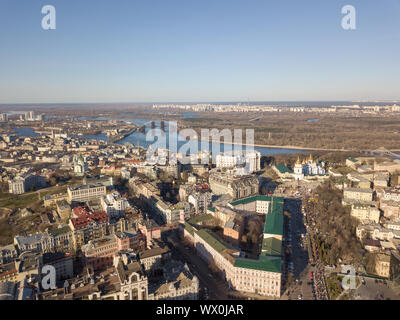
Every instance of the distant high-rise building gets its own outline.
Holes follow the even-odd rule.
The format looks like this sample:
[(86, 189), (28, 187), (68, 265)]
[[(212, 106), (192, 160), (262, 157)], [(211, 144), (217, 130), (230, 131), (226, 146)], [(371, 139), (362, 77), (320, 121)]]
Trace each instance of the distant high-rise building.
[(39, 121), (43, 120), (43, 115), (40, 114), (40, 115), (35, 116), (35, 115), (34, 111), (29, 111), (24, 114), (24, 120), (27, 121)]
[(8, 115), (5, 113), (1, 113), (0, 116), (0, 122), (7, 122), (8, 120)]
[(248, 173), (252, 173), (261, 170), (260, 164), (261, 156), (260, 152), (256, 151), (246, 152), (244, 155), (226, 154), (221, 153), (216, 156), (216, 168), (232, 168), (238, 165), (245, 165), (248, 170)]
[(25, 121), (33, 121), (34, 119), (34, 112), (32, 111), (28, 111), (30, 112), (26, 112), (25, 115)]

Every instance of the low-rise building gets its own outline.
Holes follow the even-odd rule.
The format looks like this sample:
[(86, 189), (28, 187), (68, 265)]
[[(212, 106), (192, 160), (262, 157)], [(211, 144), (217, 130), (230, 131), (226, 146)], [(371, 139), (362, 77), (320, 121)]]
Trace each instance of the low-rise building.
[(390, 255), (386, 254), (378, 254), (376, 257), (376, 261), (375, 270), (378, 276), (386, 278), (389, 278), (390, 274)]
[(387, 161), (381, 162), (379, 163), (375, 161), (374, 164), (374, 170), (377, 171), (386, 171), (392, 173), (397, 172), (395, 171), (400, 171), (400, 160), (395, 160), (391, 161)]
[(358, 164), (359, 166), (360, 162), (360, 161), (352, 157), (348, 157), (350, 158), (347, 158), (345, 163), (346, 165), (347, 166), (355, 170), (356, 170)]
[(151, 243), (155, 240), (157, 240), (161, 239), (161, 227), (152, 219), (141, 220), (137, 225), (137, 229), (145, 236), (146, 246), (146, 247), (150, 247)]
[(58, 281), (72, 278), (74, 276), (73, 269), (73, 258), (71, 254), (67, 254), (63, 252), (56, 252), (54, 253), (45, 253), (39, 257), (39, 261), (38, 265), (40, 271), (46, 265), (50, 265), (54, 267), (56, 271), (56, 280)]
[(73, 233), (68, 225), (59, 225), (58, 227), (53, 229), (47, 230), (48, 235), (52, 238), (53, 245), (53, 249), (52, 251), (60, 252), (73, 253), (74, 251), (74, 244)]
[(118, 255), (119, 252), (132, 250), (139, 251), (145, 249), (145, 236), (141, 233), (131, 230), (119, 233), (101, 238), (96, 240), (90, 240), (88, 244), (83, 245), (81, 248), (84, 265), (91, 267), (95, 271), (104, 269), (112, 266), (114, 257)]
[(388, 229), (376, 224), (363, 224), (356, 227), (356, 234), (359, 239), (371, 238), (371, 239), (375, 240), (388, 241), (394, 239), (400, 239), (400, 231)]
[(388, 200), (381, 200), (380, 204), (380, 208), (383, 212), (384, 217), (389, 219), (400, 218), (400, 202)]
[(188, 203), (192, 204), (194, 208), (196, 214), (202, 213), (206, 213), (208, 207), (210, 206), (212, 198), (212, 194), (209, 192), (197, 192), (190, 195), (189, 195), (188, 199)]
[(378, 224), (380, 219), (380, 211), (377, 207), (364, 204), (360, 203), (358, 204), (353, 204), (351, 207), (351, 216), (356, 218), (361, 221), (367, 220), (368, 221), (372, 221), (377, 224)]
[(115, 191), (105, 196), (101, 197), (101, 204), (104, 211), (108, 214), (110, 218), (115, 217), (117, 217), (126, 210), (130, 208), (129, 202), (126, 198), (121, 196), (117, 191)]
[(56, 201), (56, 206), (57, 212), (62, 220), (66, 220), (66, 219), (70, 218), (71, 211), (71, 207), (65, 199), (61, 200)]
[(100, 199), (102, 197), (106, 195), (106, 186), (99, 183), (100, 184), (92, 184), (84, 185), (73, 187), (68, 187), (67, 191), (68, 195), (68, 199), (69, 203), (76, 202), (86, 202), (92, 200)]
[(344, 188), (343, 195), (344, 193), (344, 199), (356, 200), (363, 201), (373, 201), (373, 192), (371, 189), (365, 188)]
[(19, 252), (31, 251), (34, 252), (49, 252), (53, 251), (54, 247), (53, 241), (49, 235), (45, 233), (36, 233), (38, 234), (33, 234), (26, 236), (14, 236), (14, 244), (18, 249)]
[(399, 202), (399, 206), (400, 204), (400, 188), (383, 188), (380, 192), (379, 194), (381, 202), (382, 201), (392, 201)]
[(83, 245), (87, 243), (91, 240), (100, 239), (107, 235), (107, 230), (109, 223), (109, 219), (108, 215), (104, 212), (91, 212), (88, 208), (84, 207), (75, 207), (73, 210), (73, 218), (70, 218), (69, 225), (73, 233), (74, 245), (74, 249), (77, 250)]
[(271, 202), (265, 221), (263, 233), (262, 251), (258, 259), (253, 259), (243, 258), (240, 251), (234, 248), (229, 244), (221, 239), (213, 232), (190, 223), (190, 220), (181, 225), (184, 235), (195, 247), (198, 254), (206, 261), (214, 264), (222, 273), (225, 280), (231, 288), (241, 291), (256, 294), (275, 297), (280, 297), (281, 293), (282, 260), (281, 256), (282, 252), (283, 212), (283, 199), (269, 197)]
[(153, 272), (161, 268), (163, 260), (164, 261), (168, 261), (171, 257), (171, 252), (167, 246), (163, 246), (157, 245), (153, 247), (145, 250), (139, 253), (139, 259), (145, 271), (149, 271)]
[(251, 196), (258, 194), (259, 190), (259, 182), (257, 178), (253, 176), (235, 176), (231, 174), (223, 173), (212, 173), (209, 178), (209, 182), (211, 190), (215, 195), (227, 194), (231, 196), (233, 200), (239, 199)]
[(45, 207), (49, 207), (56, 204), (58, 201), (67, 200), (68, 196), (68, 195), (64, 193), (59, 193), (61, 194), (47, 195), (43, 197)]
[(281, 179), (292, 179), (293, 177), (294, 172), (285, 165), (281, 164), (275, 164), (273, 167), (273, 169), (278, 175)]
[(165, 281), (160, 281), (155, 284), (149, 285), (149, 300), (197, 300), (199, 292), (199, 279), (191, 273), (187, 265), (183, 265), (183, 263), (178, 261), (173, 260), (167, 262), (162, 268)]
[(18, 254), (17, 250), (14, 244), (10, 244), (2, 247), (0, 247), (0, 264), (3, 264), (8, 263), (17, 258)]
[(15, 194), (20, 194), (36, 189), (41, 188), (46, 186), (46, 178), (37, 174), (25, 174), (16, 177), (13, 179), (9, 181), (9, 192)]

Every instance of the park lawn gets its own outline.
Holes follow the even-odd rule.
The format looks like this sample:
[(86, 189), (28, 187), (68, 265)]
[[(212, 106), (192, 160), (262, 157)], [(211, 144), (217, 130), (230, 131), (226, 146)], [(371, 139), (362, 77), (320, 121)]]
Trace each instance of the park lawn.
[(341, 283), (341, 278), (336, 275), (331, 275), (331, 276), (326, 278), (326, 280), (327, 288), (330, 299), (330, 300), (334, 300), (342, 293), (343, 289)]
[(9, 226), (7, 222), (7, 218), (3, 218), (1, 219), (0, 220), (0, 245), (7, 245), (11, 243), (12, 243), (14, 234), (13, 229)]
[(15, 195), (9, 196), (8, 198), (0, 200), (0, 207), (11, 208), (23, 208), (37, 201), (38, 201), (38, 197), (37, 193), (27, 193), (29, 194)]
[(7, 217), (0, 219), (0, 245), (7, 245), (13, 242), (13, 238), (17, 235), (26, 235), (31, 234), (42, 231), (44, 225), (41, 224), (40, 214), (33, 214), (29, 216), (22, 218), (16, 218), (16, 224), (12, 225), (8, 224), (8, 220)]
[(53, 190), (45, 191), (45, 190), (47, 189), (43, 189), (44, 191), (40, 190), (39, 191), (42, 199), (45, 195), (46, 196), (55, 194), (64, 193), (67, 191), (67, 186), (61, 186), (59, 187), (51, 189)]

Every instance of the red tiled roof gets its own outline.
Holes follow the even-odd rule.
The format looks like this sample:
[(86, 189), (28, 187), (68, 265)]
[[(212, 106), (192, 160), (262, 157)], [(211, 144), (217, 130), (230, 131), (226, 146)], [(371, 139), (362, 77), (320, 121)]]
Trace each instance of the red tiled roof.
[(88, 225), (93, 222), (100, 223), (108, 222), (109, 218), (107, 214), (107, 213), (103, 211), (99, 212), (91, 212), (88, 208), (84, 207), (80, 206), (82, 207), (77, 207), (73, 209), (75, 217), (77, 218), (71, 218), (71, 221), (75, 229), (78, 229), (86, 227)]

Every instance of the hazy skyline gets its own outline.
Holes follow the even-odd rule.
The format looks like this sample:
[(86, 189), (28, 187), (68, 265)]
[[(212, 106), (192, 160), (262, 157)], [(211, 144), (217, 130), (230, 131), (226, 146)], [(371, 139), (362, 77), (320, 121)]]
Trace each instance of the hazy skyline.
[[(329, 1), (257, 1), (221, 0), (186, 1), (182, 0), (126, 1), (71, 1), (1, 0), (0, 5), (0, 103), (149, 102), (238, 101), (396, 100), (400, 99), (400, 64), (398, 60), (400, 45), (400, 0)], [(348, 31), (341, 29), (341, 8), (349, 3), (357, 8), (357, 30)], [(41, 27), (41, 7), (49, 3), (56, 8), (57, 30), (44, 31)]]

